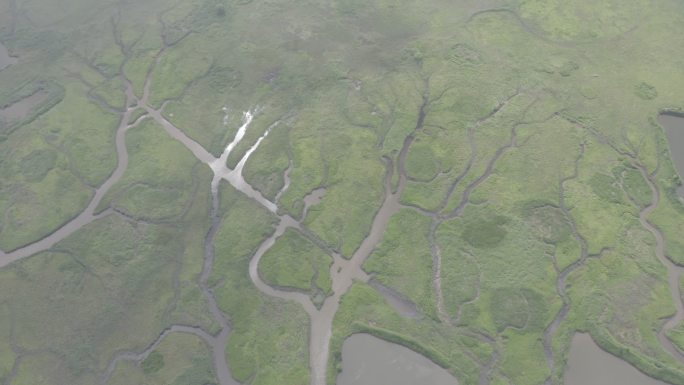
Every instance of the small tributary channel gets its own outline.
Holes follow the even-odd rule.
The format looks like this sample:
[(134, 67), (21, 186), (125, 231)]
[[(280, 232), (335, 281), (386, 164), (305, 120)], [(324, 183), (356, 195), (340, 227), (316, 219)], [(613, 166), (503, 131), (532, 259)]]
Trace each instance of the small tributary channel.
[(336, 381), (337, 385), (457, 385), (458, 381), (448, 372), (425, 357), (405, 347), (385, 341), (368, 334), (354, 334), (344, 342), (342, 352), (342, 364), (343, 368)]
[[(658, 116), (658, 121), (665, 130), (668, 140), (672, 159), (675, 167), (679, 175), (684, 178), (684, 116), (678, 116), (673, 114), (665, 113)], [(680, 197), (684, 198), (684, 185), (677, 190)]]
[(579, 333), (573, 337), (564, 381), (564, 385), (668, 385), (663, 382), (647, 376), (626, 362), (601, 349), (593, 340), (589, 334)]
[(0, 70), (2, 70), (9, 66), (17, 63), (18, 59), (9, 55), (9, 53), (6, 47), (0, 41)]

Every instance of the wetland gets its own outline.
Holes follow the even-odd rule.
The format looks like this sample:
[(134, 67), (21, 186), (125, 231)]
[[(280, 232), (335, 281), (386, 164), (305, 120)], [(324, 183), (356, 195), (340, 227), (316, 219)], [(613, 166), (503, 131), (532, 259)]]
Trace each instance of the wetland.
[(451, 2), (336, 1), (324, 4), (278, 0), (270, 2), (212, 0), (117, 2), (75, 0), (66, 6), (8, 0), (0, 4), (0, 37), (20, 60), (0, 44), (0, 281), (0, 384), (301, 385), (401, 384), (520, 385), (659, 384), (684, 385), (684, 307), (681, 284), (684, 273), (684, 205), (670, 193), (684, 170), (684, 118), (662, 113), (653, 125), (652, 111), (684, 106), (682, 56), (670, 48), (684, 42), (684, 12), (676, 1), (637, 2), (462, 0)]

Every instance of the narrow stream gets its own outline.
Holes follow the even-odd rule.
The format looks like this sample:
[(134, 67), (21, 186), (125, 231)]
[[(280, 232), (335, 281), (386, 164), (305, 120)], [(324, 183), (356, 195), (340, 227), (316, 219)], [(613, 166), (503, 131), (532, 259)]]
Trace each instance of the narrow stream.
[[(583, 157), (586, 147), (582, 145), (578, 156), (575, 161), (573, 174), (567, 177), (562, 178), (559, 183), (558, 202), (559, 207), (570, 226), (572, 236), (580, 247), (580, 254), (576, 261), (559, 271), (554, 254), (554, 267), (557, 271), (556, 291), (562, 301), (562, 306), (552, 321), (544, 331), (542, 341), (546, 360), (552, 376), (556, 373), (556, 361), (553, 349), (553, 339), (558, 329), (568, 316), (571, 303), (566, 291), (566, 284), (568, 276), (584, 264), (588, 257), (588, 245), (586, 240), (578, 231), (576, 221), (567, 206), (565, 198), (565, 183), (578, 177), (579, 173), (579, 164)], [(550, 376), (546, 381), (547, 385), (553, 382)]]
[[(21, 247), (10, 252), (4, 252), (0, 251), (0, 268), (21, 259), (49, 249), (57, 243), (89, 223), (111, 213), (108, 210), (98, 214), (95, 211), (104, 196), (115, 183), (119, 181), (127, 167), (128, 163), (128, 155), (125, 142), (125, 135), (128, 130), (135, 126), (147, 116), (144, 115), (131, 124), (127, 124), (135, 108), (129, 108), (122, 114), (116, 134), (115, 141), (118, 162), (116, 168), (105, 182), (96, 190), (94, 195), (87, 207), (81, 213), (53, 232), (45, 237), (31, 244)], [(127, 106), (133, 104), (136, 100), (132, 90), (132, 86), (128, 83), (126, 91)]]
[(229, 321), (225, 315), (220, 309), (214, 294), (208, 283), (210, 277), (213, 270), (215, 256), (214, 242), (215, 236), (220, 226), (221, 220), (219, 213), (219, 205), (220, 203), (218, 186), (220, 182), (219, 177), (214, 177), (211, 184), (212, 204), (210, 211), (211, 223), (211, 227), (205, 239), (204, 245), (205, 251), (204, 264), (199, 281), (200, 288), (209, 305), (209, 309), (215, 321), (219, 323), (221, 327), (220, 332), (214, 337), (204, 339), (212, 349), (214, 362), (214, 367), (219, 384), (224, 385), (240, 385), (232, 376), (227, 365), (227, 361), (225, 353), (228, 340), (228, 336), (231, 330)]
[(665, 254), (665, 241), (661, 232), (652, 224), (648, 220), (649, 215), (656, 209), (660, 201), (660, 191), (657, 187), (652, 177), (643, 166), (637, 165), (644, 179), (650, 187), (652, 194), (652, 203), (641, 211), (639, 215), (639, 220), (642, 226), (653, 235), (656, 241), (655, 251), (658, 259), (667, 269), (669, 287), (672, 299), (676, 308), (675, 314), (666, 321), (658, 334), (658, 338), (662, 346), (675, 358), (684, 365), (684, 355), (666, 335), (668, 331), (674, 328), (684, 320), (684, 305), (682, 301), (681, 293), (679, 284), (684, 273), (684, 267), (675, 265)]
[(196, 327), (184, 325), (173, 325), (163, 331), (156, 339), (156, 340), (147, 347), (141, 353), (131, 352), (120, 352), (111, 360), (107, 369), (100, 378), (100, 383), (104, 384), (108, 383), (116, 368), (119, 362), (124, 361), (131, 361), (140, 362), (146, 359), (161, 343), (165, 337), (172, 333), (184, 333), (194, 335), (202, 339), (210, 345), (214, 338), (210, 335), (201, 329)]

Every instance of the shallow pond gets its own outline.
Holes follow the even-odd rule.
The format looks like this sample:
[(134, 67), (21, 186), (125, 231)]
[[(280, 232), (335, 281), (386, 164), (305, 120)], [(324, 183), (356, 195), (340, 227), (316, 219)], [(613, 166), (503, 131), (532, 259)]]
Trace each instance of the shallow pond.
[(568, 363), (565, 375), (565, 385), (669, 385), (661, 381), (650, 378), (626, 362), (601, 349), (593, 340), (589, 334), (577, 333), (572, 340)]
[(17, 58), (10, 56), (5, 46), (0, 42), (0, 70), (1, 70), (17, 62)]
[[(681, 117), (669, 114), (661, 114), (658, 118), (660, 125), (664, 127), (668, 140), (672, 159), (675, 167), (680, 176), (684, 178), (684, 117)], [(684, 185), (678, 189), (679, 196), (684, 198)]]
[(337, 379), (337, 385), (454, 385), (458, 384), (457, 380), (448, 372), (425, 357), (405, 347), (382, 340), (368, 334), (354, 334), (344, 342), (342, 352), (342, 370)]
[(0, 119), (10, 123), (22, 120), (29, 116), (33, 109), (40, 105), (48, 98), (49, 94), (47, 91), (39, 90), (31, 95), (3, 109), (0, 108)]

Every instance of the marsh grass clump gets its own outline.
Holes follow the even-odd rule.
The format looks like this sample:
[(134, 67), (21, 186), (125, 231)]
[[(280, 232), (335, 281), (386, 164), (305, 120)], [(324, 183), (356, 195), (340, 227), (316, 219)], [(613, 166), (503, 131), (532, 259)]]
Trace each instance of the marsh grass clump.
[(570, 76), (573, 72), (578, 70), (580, 68), (579, 64), (571, 60), (566, 62), (560, 67), (558, 71), (560, 75), (566, 77)]
[(151, 352), (146, 359), (142, 361), (141, 366), (145, 374), (150, 374), (155, 373), (159, 371), (163, 368), (165, 364), (164, 362), (164, 358), (163, 354), (156, 350)]
[(604, 200), (613, 203), (620, 203), (623, 199), (623, 194), (615, 178), (605, 174), (597, 173), (590, 178), (589, 183), (594, 194)]
[(505, 328), (510, 327), (521, 329), (525, 327), (529, 317), (526, 300), (518, 291), (510, 288), (495, 290), (492, 294), (492, 299), (490, 302), (490, 309), (493, 319), (498, 331), (502, 332)]
[(330, 293), (331, 287), (329, 268), (333, 260), (295, 230), (288, 229), (282, 237), (277, 240), (275, 246), (264, 255), (261, 265), (261, 273), (265, 281), (276, 286), (305, 291), (310, 293), (311, 297), (319, 301), (324, 299)]
[(535, 332), (543, 330), (545, 326), (547, 306), (542, 295), (530, 288), (507, 288), (497, 288), (491, 293), (490, 308), (494, 324), (500, 333), (509, 327), (528, 332)]
[(215, 66), (211, 68), (206, 76), (206, 82), (212, 89), (218, 92), (227, 92), (229, 88), (235, 87), (239, 85), (242, 79), (242, 74), (236, 69), (226, 66)]
[(642, 83), (637, 84), (634, 89), (634, 93), (640, 98), (644, 100), (650, 100), (655, 99), (658, 95), (657, 89), (653, 86), (645, 82), (640, 82)]
[(474, 247), (481, 248), (490, 248), (494, 247), (503, 241), (507, 233), (505, 226), (510, 220), (507, 216), (497, 215), (490, 218), (476, 218), (466, 225), (462, 235), (466, 242)]
[(541, 201), (534, 201), (525, 203), (522, 212), (522, 216), (539, 237), (541, 237), (544, 242), (552, 244), (556, 244), (566, 238), (571, 234), (571, 230), (569, 221), (563, 213), (561, 209), (552, 204)]
[(422, 181), (429, 181), (435, 178), (440, 171), (441, 167), (439, 160), (436, 156), (433, 148), (429, 142), (416, 140), (409, 153), (407, 161), (407, 173), (413, 180)]
[(40, 150), (35, 150), (22, 158), (19, 165), (24, 172), (24, 178), (29, 182), (38, 182), (44, 179), (49, 171), (54, 168), (57, 157), (57, 153), (51, 149), (44, 149)]
[(216, 11), (215, 11), (217, 16), (223, 18), (221, 17), (225, 17), (226, 13), (225, 6), (220, 4), (216, 7)]
[(462, 43), (458, 43), (451, 47), (452, 48), (448, 51), (447, 58), (454, 63), (459, 65), (463, 65), (474, 66), (482, 63), (483, 61), (482, 55), (478, 51), (467, 44)]

